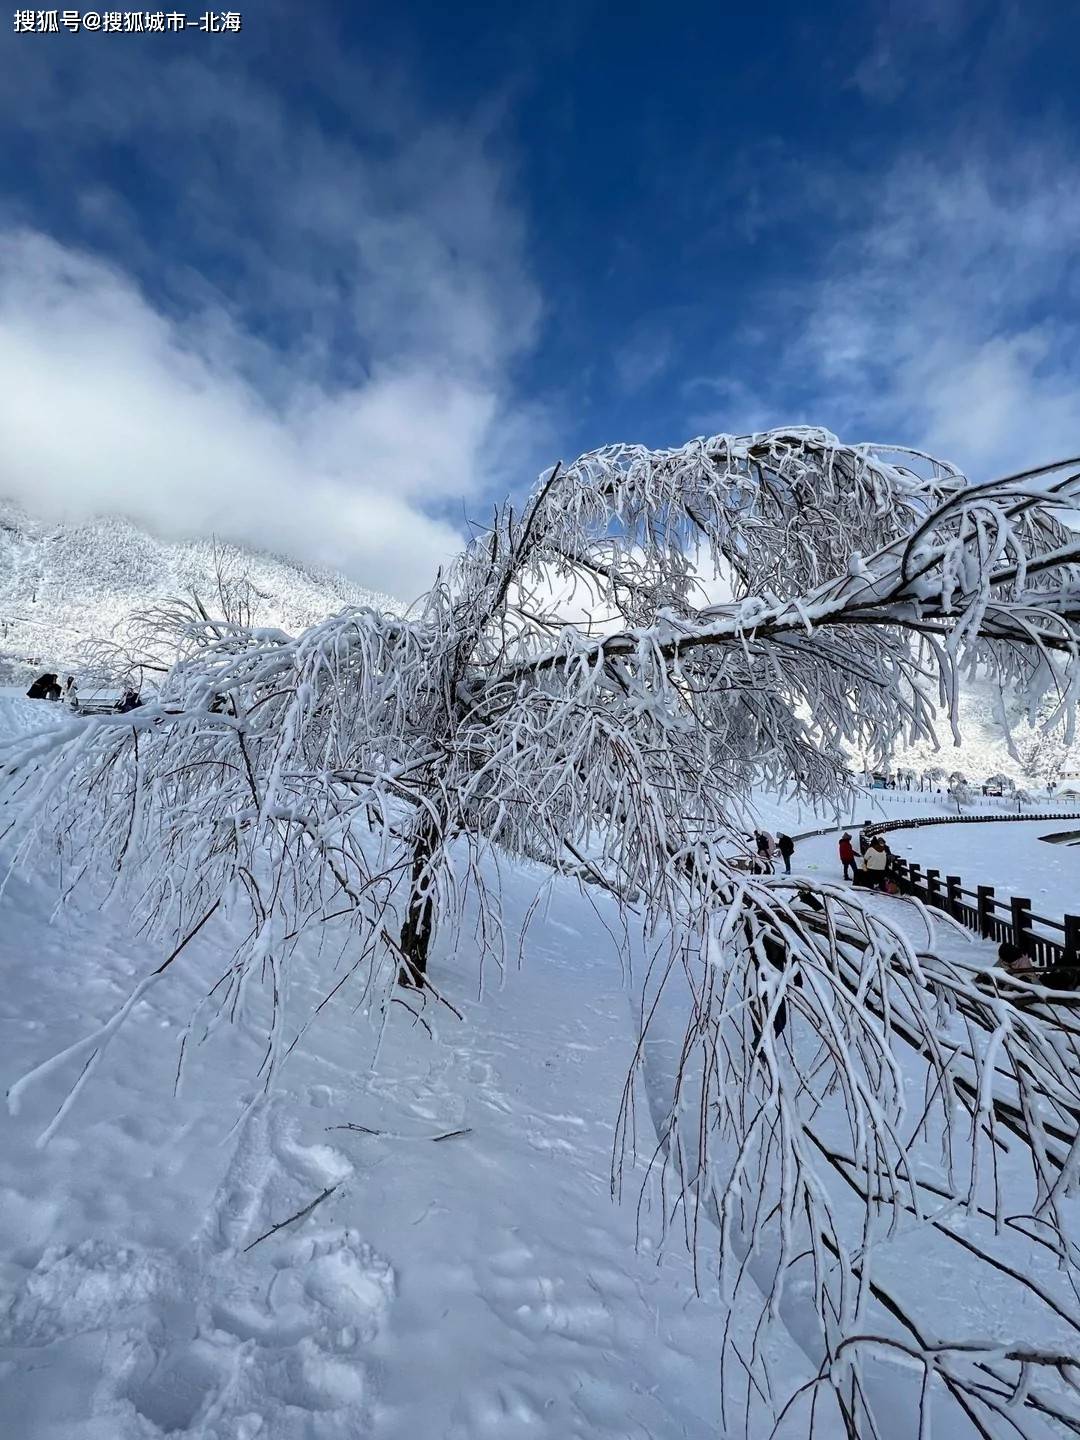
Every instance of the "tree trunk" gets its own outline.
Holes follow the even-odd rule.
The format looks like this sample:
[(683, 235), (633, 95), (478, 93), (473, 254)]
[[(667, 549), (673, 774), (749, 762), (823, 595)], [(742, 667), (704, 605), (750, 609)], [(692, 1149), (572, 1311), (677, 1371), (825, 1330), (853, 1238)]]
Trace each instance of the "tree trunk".
[(420, 889), (425, 880), (425, 872), (434, 850), (435, 830), (429, 819), (422, 826), (414, 847), (411, 868), (411, 886), (407, 912), (399, 940), (403, 961), (399, 969), (398, 982), (403, 987), (421, 989), (424, 985), (434, 920), (434, 907), (429, 890)]

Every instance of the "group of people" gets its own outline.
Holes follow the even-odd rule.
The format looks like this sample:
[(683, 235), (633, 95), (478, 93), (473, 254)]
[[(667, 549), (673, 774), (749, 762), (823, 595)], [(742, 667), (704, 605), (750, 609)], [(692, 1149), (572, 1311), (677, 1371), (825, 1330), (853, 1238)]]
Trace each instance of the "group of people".
[(74, 677), (68, 675), (64, 688), (61, 688), (57, 674), (53, 672), (46, 672), (34, 679), (27, 692), (27, 697), (36, 700), (47, 700), (53, 702), (57, 702), (63, 699), (70, 701), (73, 692), (74, 682)]
[[(869, 827), (869, 822), (865, 822), (858, 836), (858, 856), (850, 832), (845, 831), (839, 839), (838, 849), (845, 879), (849, 878), (855, 883), (867, 884), (879, 889), (885, 889), (889, 886), (893, 857), (892, 852), (882, 836), (872, 836)], [(861, 881), (856, 878), (860, 872), (863, 877)]]
[[(34, 680), (27, 691), (27, 697), (34, 700), (43, 700), (54, 702), (62, 701), (73, 710), (80, 710), (80, 704), (74, 676), (68, 675), (62, 689), (57, 674), (53, 672), (45, 672)], [(97, 709), (112, 709), (118, 713), (124, 714), (142, 706), (143, 702), (138, 692), (131, 688), (126, 688), (122, 693), (119, 699), (114, 703), (103, 706), (99, 703)]]
[(766, 830), (760, 829), (754, 832), (754, 839), (759, 860), (764, 861), (771, 871), (772, 861), (778, 856), (783, 860), (786, 873), (791, 874), (791, 859), (795, 849), (795, 841), (785, 833), (779, 833), (775, 838)]

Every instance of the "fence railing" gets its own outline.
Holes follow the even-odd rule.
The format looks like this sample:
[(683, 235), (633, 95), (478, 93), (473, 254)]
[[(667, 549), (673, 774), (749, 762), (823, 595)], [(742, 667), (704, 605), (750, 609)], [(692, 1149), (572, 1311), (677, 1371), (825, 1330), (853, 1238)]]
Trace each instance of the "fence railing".
[(857, 803), (859, 807), (880, 806), (886, 807), (915, 802), (959, 814), (974, 811), (1015, 814), (1025, 812), (1025, 818), (1037, 818), (1042, 807), (1059, 805), (1076, 809), (1077, 794), (1039, 795), (1020, 800), (1010, 794), (995, 795), (983, 794), (976, 790), (960, 803), (959, 812), (956, 800), (946, 791), (927, 790), (920, 792), (917, 787), (911, 790), (860, 790)]
[[(1061, 921), (1033, 912), (1029, 897), (998, 898), (992, 885), (965, 886), (958, 875), (942, 875), (940, 871), (894, 855), (889, 871), (903, 893), (915, 895), (930, 908), (941, 910), (987, 940), (1013, 943), (1030, 955), (1038, 968), (1080, 965), (1080, 916), (1066, 914)], [(1030, 821), (1080, 819), (1080, 812), (1066, 813), (1057, 812), (1023, 816), (977, 817), (966, 816), (919, 818), (882, 822), (866, 827), (871, 835), (929, 825)]]

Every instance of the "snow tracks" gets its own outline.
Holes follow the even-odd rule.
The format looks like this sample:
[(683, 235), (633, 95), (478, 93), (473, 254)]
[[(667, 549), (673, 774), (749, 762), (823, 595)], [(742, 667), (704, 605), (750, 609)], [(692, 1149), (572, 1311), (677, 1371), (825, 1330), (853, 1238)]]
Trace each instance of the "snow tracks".
[[(0, 1387), (5, 1432), (26, 1440), (581, 1440), (718, 1438), (720, 1305), (695, 1298), (689, 1262), (676, 1243), (663, 1257), (635, 1248), (637, 1183), (631, 1175), (623, 1205), (611, 1203), (609, 1173), (613, 1126), (634, 1043), (629, 1007), (607, 933), (586, 902), (568, 885), (551, 919), (534, 924), (528, 965), (477, 997), (475, 960), (467, 953), (437, 959), (440, 982), (462, 1007), (462, 1021), (429, 1004), (433, 1036), (395, 1004), (376, 1068), (370, 1068), (372, 1030), (344, 991), (291, 1054), (277, 1094), (251, 1102), (263, 1041), (242, 1023), (195, 1052), (180, 1097), (173, 1099), (177, 1033), (205, 979), (183, 971), (140, 1006), (62, 1129), (43, 1152), (33, 1146), (74, 1074), (32, 1093), (0, 1146)], [(49, 927), (47, 887), (15, 878), (4, 897), (7, 928), (0, 935), (0, 1022), (4, 1026), (3, 1084), (87, 1031), (145, 971), (149, 957), (125, 933), (122, 915), (68, 913)], [(325, 990), (328, 977), (313, 958), (291, 983)], [(527, 885), (514, 882), (508, 926), (531, 898)], [(206, 937), (206, 957), (215, 969), (223, 937)]]
[[(24, 1372), (26, 1413), (25, 1435), (107, 1436), (114, 1440), (178, 1435), (217, 1440), (347, 1440), (369, 1433), (371, 1396), (362, 1353), (377, 1333), (394, 1293), (393, 1270), (347, 1227), (311, 1223), (258, 1238), (352, 1172), (348, 1162), (333, 1148), (298, 1144), (283, 1101), (259, 1102), (246, 1119), (201, 1232), (180, 1252), (95, 1240), (49, 1246), (10, 1300), (0, 1333), (12, 1363)], [(86, 1418), (41, 1415), (42, 1398), (31, 1376), (43, 1363), (69, 1378), (71, 1370), (98, 1368)]]

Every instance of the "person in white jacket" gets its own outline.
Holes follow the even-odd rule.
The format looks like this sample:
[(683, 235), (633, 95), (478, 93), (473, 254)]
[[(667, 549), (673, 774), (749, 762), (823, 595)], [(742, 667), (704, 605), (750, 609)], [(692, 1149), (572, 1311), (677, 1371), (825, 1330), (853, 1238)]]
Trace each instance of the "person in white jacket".
[(879, 837), (874, 837), (863, 857), (863, 866), (870, 876), (873, 883), (879, 888), (883, 888), (889, 860), (889, 851), (884, 841)]

